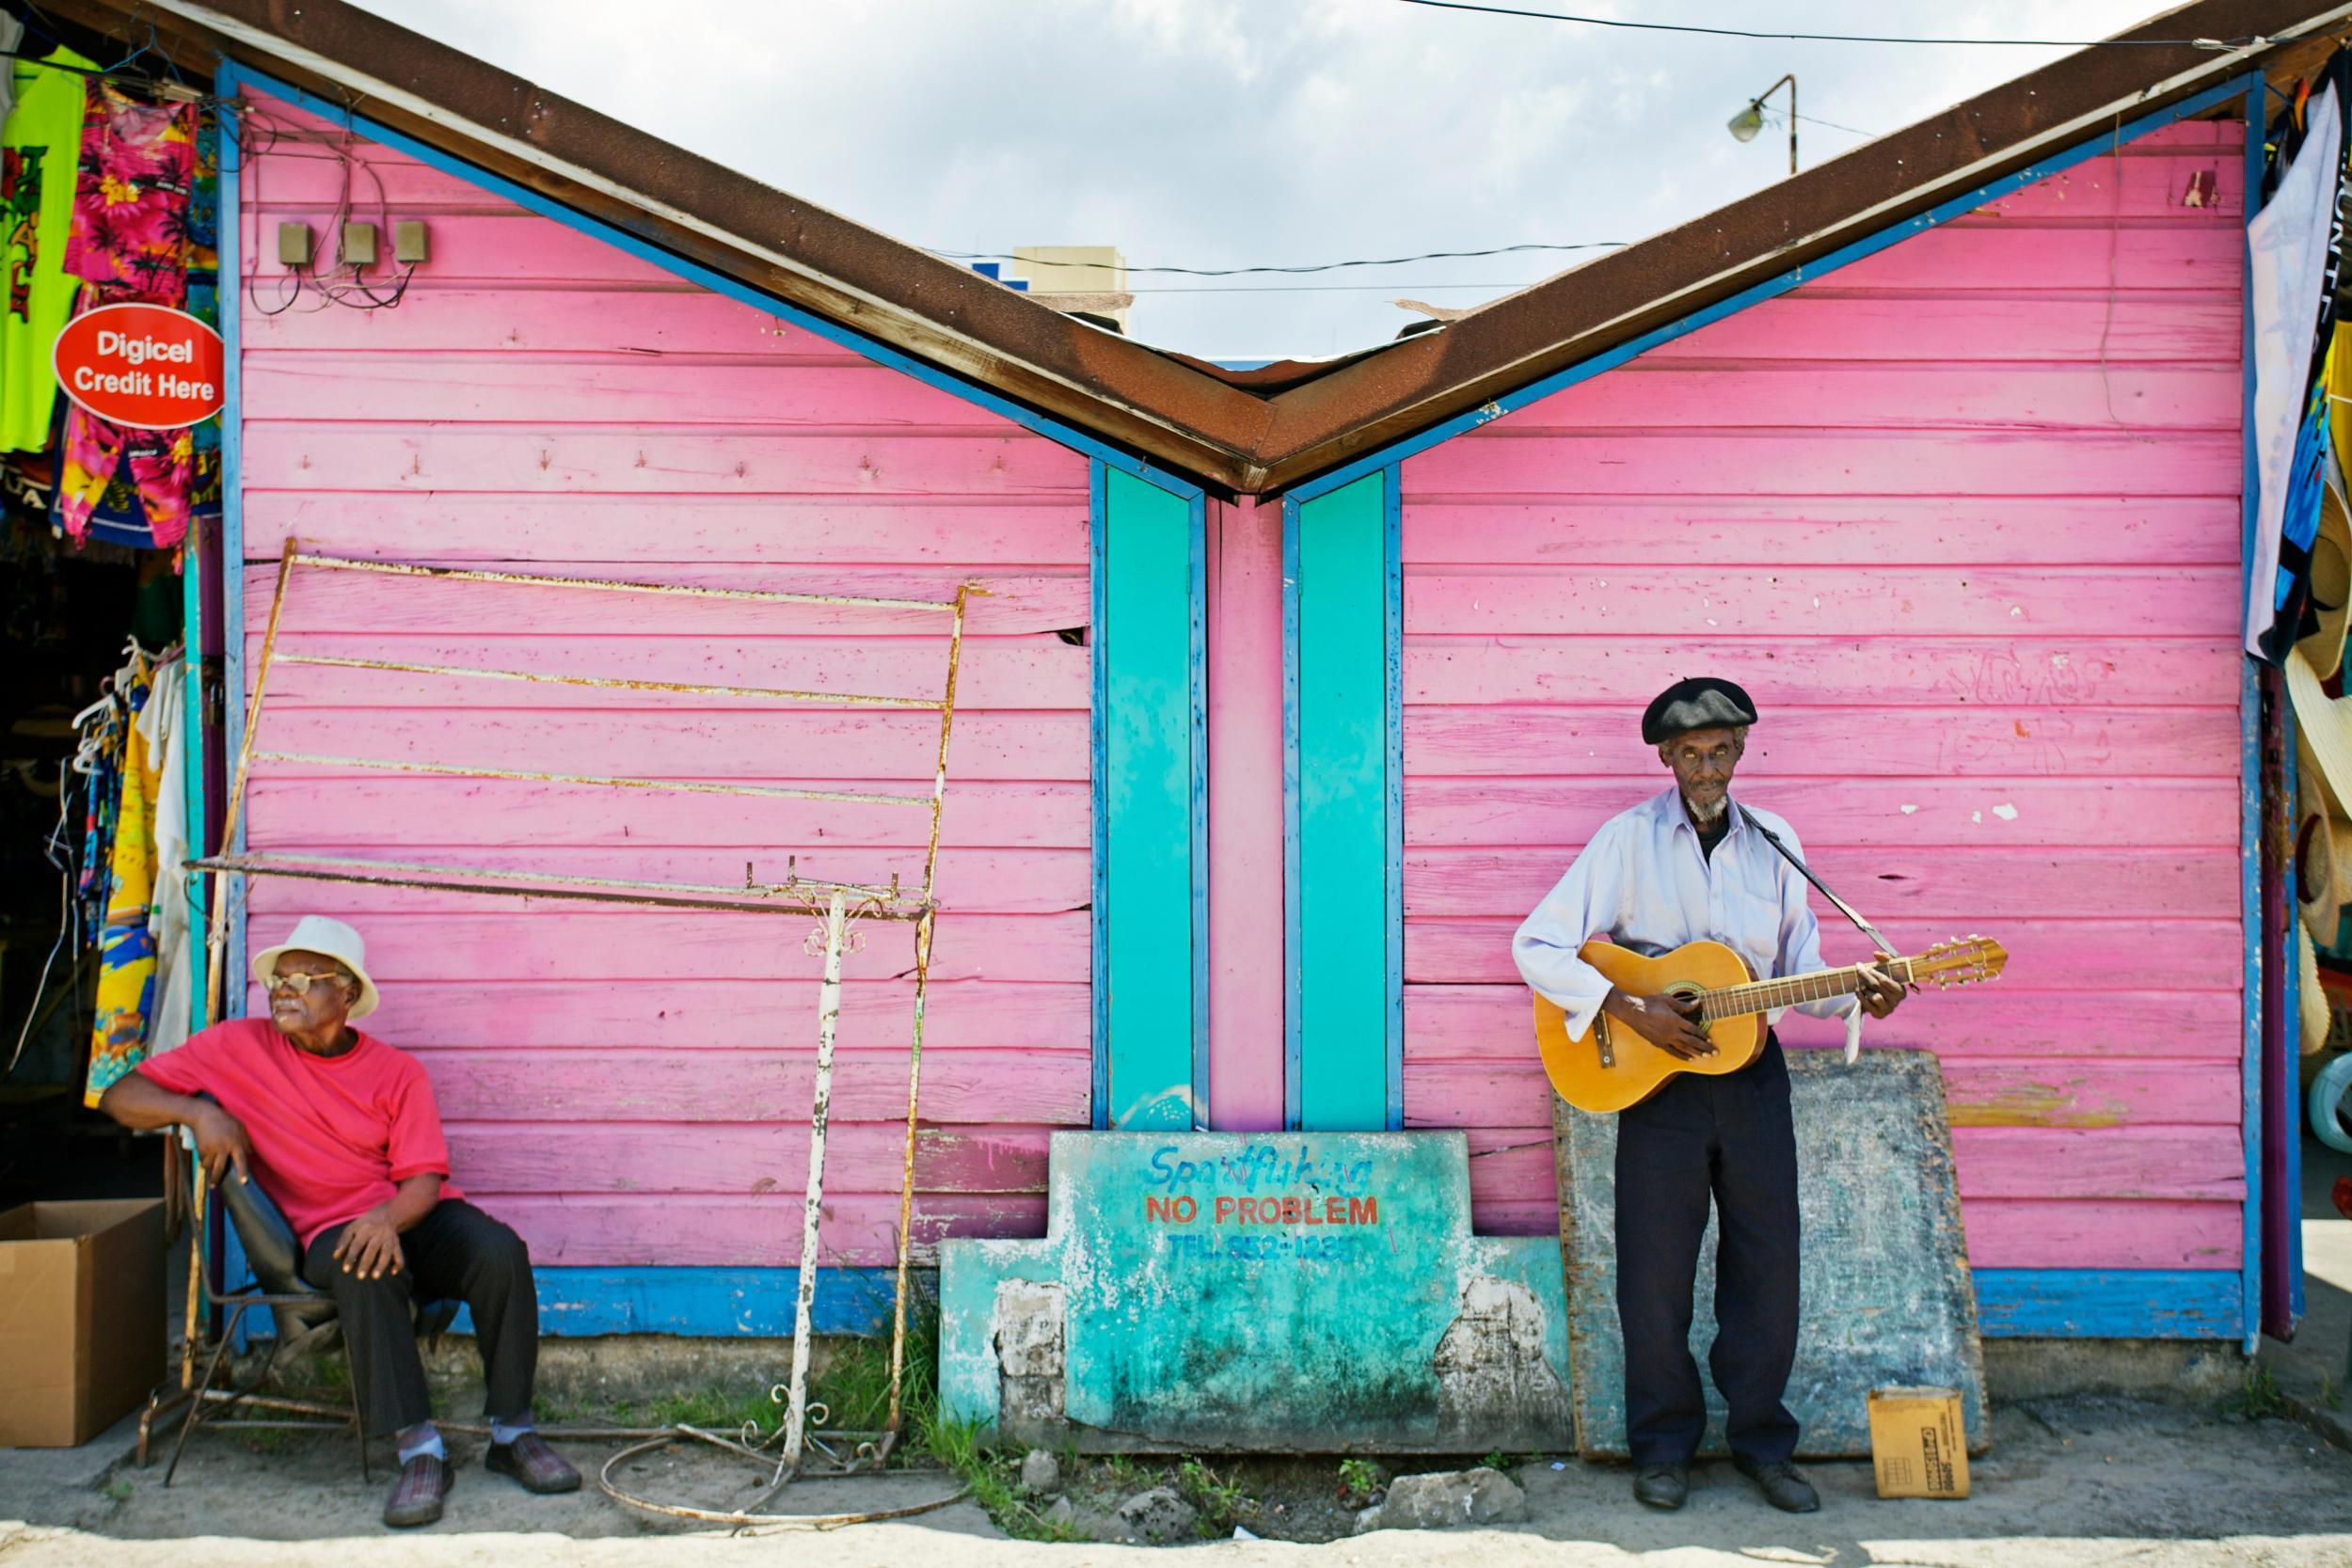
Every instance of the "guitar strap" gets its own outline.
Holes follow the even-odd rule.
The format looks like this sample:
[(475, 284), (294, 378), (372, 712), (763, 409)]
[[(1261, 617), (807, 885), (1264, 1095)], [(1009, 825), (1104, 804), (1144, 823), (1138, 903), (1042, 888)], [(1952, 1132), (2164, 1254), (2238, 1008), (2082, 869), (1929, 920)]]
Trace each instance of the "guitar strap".
[(1892, 956), (1899, 951), (1888, 940), (1828, 887), (1770, 830), (1744, 805), (1738, 805), (1739, 810), (1743, 820), (1763, 837), (1876, 946), (1876, 950)]

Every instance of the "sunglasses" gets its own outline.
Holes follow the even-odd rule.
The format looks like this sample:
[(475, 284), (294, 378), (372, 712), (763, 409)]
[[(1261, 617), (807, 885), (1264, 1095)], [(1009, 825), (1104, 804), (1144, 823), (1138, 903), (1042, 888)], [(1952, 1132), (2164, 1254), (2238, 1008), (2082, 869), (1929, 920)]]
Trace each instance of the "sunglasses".
[(283, 989), (297, 997), (306, 996), (313, 985), (341, 979), (340, 974), (278, 971), (272, 974), (267, 983), (267, 989), (274, 992)]

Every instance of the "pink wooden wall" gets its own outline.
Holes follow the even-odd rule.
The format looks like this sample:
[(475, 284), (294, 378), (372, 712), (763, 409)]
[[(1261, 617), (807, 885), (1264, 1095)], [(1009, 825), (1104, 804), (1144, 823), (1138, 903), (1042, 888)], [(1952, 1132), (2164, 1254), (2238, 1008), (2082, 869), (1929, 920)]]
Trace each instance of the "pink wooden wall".
[[(1907, 948), (1971, 930), (1998, 937), (2013, 955), (2000, 984), (1920, 997), (1867, 1041), (1934, 1049), (1944, 1059), (1972, 1260), (1986, 1268), (2231, 1268), (2240, 1260), (2237, 608), (2240, 500), (2241, 126), (2182, 123), (1737, 315), (1404, 463), (1406, 1125), (1470, 1128), (1480, 1227), (1536, 1233), (1556, 1224), (1546, 1098), (1507, 938), (1599, 821), (1670, 781), (1636, 734), (1641, 705), (1676, 676), (1710, 672), (1740, 680), (1761, 705), (1740, 784), (1793, 822), (1821, 874)], [(1862, 957), (1861, 938), (1823, 909), (1829, 960)], [(1822, 1046), (1843, 1031), (1791, 1014), (1786, 1038)], [(2197, 174), (2219, 182), (2211, 205), (2181, 204)]]
[[(973, 611), (954, 741), (924, 1092), (918, 1236), (1041, 1230), (1046, 1130), (1087, 1123), (1089, 1083), (1088, 652), (1053, 635), (1089, 620), (1086, 459), (961, 401), (383, 149), (361, 145), (360, 199), (430, 223), (433, 256), (396, 309), (296, 307), (278, 315), (277, 224), (328, 226), (343, 178), (318, 122), (273, 105), (285, 133), (243, 175), (243, 245), (261, 272), (243, 311), (248, 673), (287, 532), (318, 551), (658, 580), (946, 598), (966, 578), (993, 590)], [(428, 1066), (448, 1124), (457, 1180), (554, 1265), (777, 1265), (797, 1263), (818, 965), (801, 949), (806, 923), (733, 914), (664, 913), (261, 879), (253, 895), (256, 947), (306, 910), (349, 917), (365, 932), (386, 1001), (370, 1026)], [(867, 716), (761, 702), (280, 667), (271, 675), (262, 745), (309, 752), (730, 781), (928, 789), (937, 732), (931, 714)], [(756, 872), (857, 878), (918, 873), (925, 813), (262, 765), (249, 795), (253, 847), (719, 882)], [(279, 650), (685, 681), (936, 695), (946, 672), (946, 620), (297, 573)], [(912, 942), (905, 927), (875, 927), (848, 969), (820, 1263), (887, 1261), (896, 1230)]]

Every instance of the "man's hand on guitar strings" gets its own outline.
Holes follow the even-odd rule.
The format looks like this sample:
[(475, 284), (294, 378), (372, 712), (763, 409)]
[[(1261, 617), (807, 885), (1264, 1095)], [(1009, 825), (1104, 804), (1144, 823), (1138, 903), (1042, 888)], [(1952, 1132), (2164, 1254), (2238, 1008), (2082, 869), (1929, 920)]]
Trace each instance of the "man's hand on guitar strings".
[(1877, 964), (1867, 963), (1857, 966), (1862, 984), (1858, 994), (1865, 1011), (1874, 1020), (1883, 1020), (1892, 1014), (1906, 993), (1906, 988), (1878, 965), (1892, 965), (1893, 956), (1883, 952), (1876, 955)]
[(1655, 1046), (1682, 1060), (1694, 1061), (1716, 1054), (1716, 1048), (1700, 1026), (1700, 1002), (1695, 998), (1677, 998), (1664, 995), (1636, 997), (1613, 989), (1604, 1003), (1604, 1012), (1624, 1022)]

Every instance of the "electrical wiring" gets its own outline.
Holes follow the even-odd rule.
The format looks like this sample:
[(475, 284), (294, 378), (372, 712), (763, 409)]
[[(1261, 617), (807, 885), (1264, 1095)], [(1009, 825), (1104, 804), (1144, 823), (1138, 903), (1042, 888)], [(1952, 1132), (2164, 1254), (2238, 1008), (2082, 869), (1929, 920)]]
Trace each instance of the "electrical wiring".
[(1400, 3), (1430, 8), (1544, 20), (1602, 28), (1775, 41), (1804, 41), (1905, 45), (2065, 48), (2186, 47), (2217, 51), (2261, 44), (2260, 37), (2066, 40), (2022, 38), (1976, 38), (1843, 34), (1769, 30), (1640, 21), (1571, 13), (1561, 13), (1479, 3), (1474, 0), (1400, 0)]

